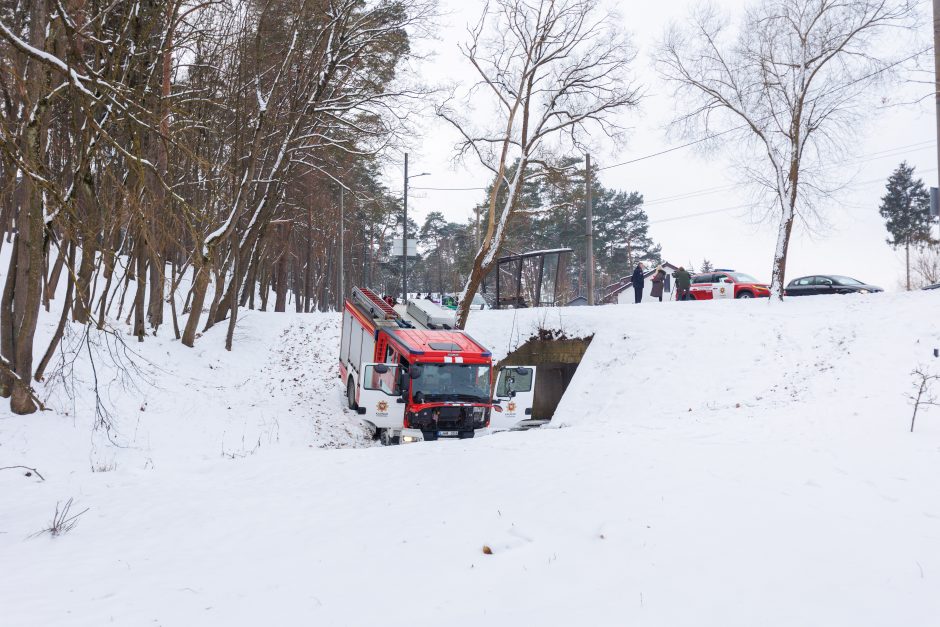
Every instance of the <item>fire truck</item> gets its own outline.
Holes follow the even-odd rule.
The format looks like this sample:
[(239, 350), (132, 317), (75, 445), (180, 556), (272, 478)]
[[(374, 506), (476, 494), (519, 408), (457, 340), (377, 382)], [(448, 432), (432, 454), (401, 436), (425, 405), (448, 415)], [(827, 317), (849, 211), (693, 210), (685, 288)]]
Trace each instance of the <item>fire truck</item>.
[(391, 306), (370, 289), (357, 287), (344, 304), (339, 366), (339, 375), (345, 384), (347, 404), (374, 427), (383, 444), (391, 444), (450, 438), (472, 438), (476, 431), (490, 426), (490, 410), (502, 411), (491, 399), (492, 355), (485, 347), (463, 331), (453, 329), (453, 312), (446, 312), (432, 303), (412, 301), (407, 308)]

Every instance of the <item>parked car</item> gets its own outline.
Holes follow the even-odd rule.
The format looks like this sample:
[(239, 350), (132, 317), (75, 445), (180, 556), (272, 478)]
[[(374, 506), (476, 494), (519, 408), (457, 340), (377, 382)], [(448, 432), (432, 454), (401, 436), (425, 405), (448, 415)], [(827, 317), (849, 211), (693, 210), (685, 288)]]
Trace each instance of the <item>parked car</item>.
[(732, 298), (741, 299), (763, 297), (770, 297), (769, 285), (760, 282), (752, 276), (745, 273), (728, 270), (720, 270), (712, 272), (699, 274), (693, 276), (687, 300), (728, 299)]
[(482, 310), (486, 309), (486, 302), (483, 297), (483, 296), (479, 294), (475, 294), (472, 299), (470, 307), (471, 310)]
[(794, 279), (787, 285), (784, 292), (786, 296), (793, 296), (827, 294), (869, 293), (882, 292), (882, 288), (864, 283), (853, 278), (839, 275), (814, 275)]

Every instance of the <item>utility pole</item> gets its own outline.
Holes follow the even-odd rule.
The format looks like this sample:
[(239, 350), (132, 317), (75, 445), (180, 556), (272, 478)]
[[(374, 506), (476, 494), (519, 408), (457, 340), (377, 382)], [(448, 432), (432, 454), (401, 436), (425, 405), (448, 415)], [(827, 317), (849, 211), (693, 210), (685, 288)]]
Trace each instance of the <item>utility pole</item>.
[(407, 262), (408, 224), (407, 220), (408, 194), (408, 153), (404, 153), (404, 185), (403, 208), (403, 228), (402, 253), (402, 303), (407, 305)]
[[(593, 212), (591, 158), (590, 154), (586, 154), (585, 161), (586, 159), (585, 181), (586, 189), (586, 261), (587, 288), (588, 292), (587, 296), (588, 304), (593, 306), (595, 302), (594, 267), (593, 242)], [(940, 2), (940, 0), (935, 0), (935, 2)]]
[(338, 284), (339, 288), (338, 293), (338, 311), (342, 311), (344, 306), (345, 291), (344, 282), (344, 229), (345, 225), (344, 214), (344, 187), (341, 183), (340, 192), (340, 214), (339, 237), (339, 273)]
[(404, 186), (403, 209), (403, 217), (404, 221), (403, 226), (402, 251), (402, 298), (403, 304), (407, 302), (407, 258), (409, 249), (408, 246), (408, 220), (407, 216), (408, 198), (408, 185), (409, 179), (429, 175), (428, 171), (409, 176), (408, 173), (408, 153), (404, 154)]
[[(940, 0), (933, 0), (933, 23), (934, 45), (935, 77), (935, 105), (937, 146), (938, 177), (940, 177)], [(940, 208), (937, 207), (940, 202), (940, 190), (934, 191), (932, 188), (931, 193), (932, 199), (931, 208), (937, 210), (937, 215), (940, 216)]]
[[(938, 141), (937, 151), (938, 167), (940, 167), (940, 0), (933, 0), (933, 23), (934, 45), (935, 75), (935, 97), (936, 109), (935, 111), (937, 126), (936, 132)], [(938, 170), (938, 176), (940, 176), (940, 170)]]

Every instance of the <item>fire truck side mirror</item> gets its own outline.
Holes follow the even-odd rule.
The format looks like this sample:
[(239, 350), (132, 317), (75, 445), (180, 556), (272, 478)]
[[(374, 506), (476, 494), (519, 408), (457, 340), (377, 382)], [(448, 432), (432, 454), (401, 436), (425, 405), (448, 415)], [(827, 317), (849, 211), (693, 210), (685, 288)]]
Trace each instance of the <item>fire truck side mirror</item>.
[(409, 376), (411, 379), (415, 379), (419, 378), (422, 374), (422, 369), (417, 366), (413, 366), (409, 371)]
[(378, 374), (384, 374), (388, 373), (389, 369), (387, 365), (379, 363), (374, 365), (374, 372)]

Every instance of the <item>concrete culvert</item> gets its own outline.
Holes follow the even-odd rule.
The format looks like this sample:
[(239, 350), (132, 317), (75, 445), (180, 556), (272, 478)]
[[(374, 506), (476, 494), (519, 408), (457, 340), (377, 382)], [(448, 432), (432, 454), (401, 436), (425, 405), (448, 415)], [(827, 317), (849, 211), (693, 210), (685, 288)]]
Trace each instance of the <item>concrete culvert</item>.
[[(579, 338), (569, 338), (561, 334), (543, 330), (510, 353), (498, 363), (499, 376), (495, 396), (504, 399), (503, 403), (505, 418), (518, 423), (518, 427), (538, 426), (551, 420), (559, 403), (572, 379), (593, 337)], [(532, 409), (516, 413), (514, 398), (522, 398), (525, 404), (525, 393), (531, 390), (532, 394), (530, 400)], [(512, 367), (530, 367), (536, 368), (534, 386), (523, 370), (516, 371)], [(522, 388), (515, 397), (508, 399), (508, 390), (516, 383), (512, 378), (518, 381)], [(507, 372), (511, 382), (507, 387)]]

